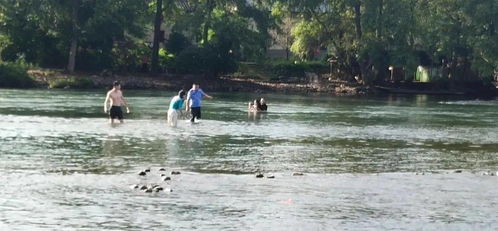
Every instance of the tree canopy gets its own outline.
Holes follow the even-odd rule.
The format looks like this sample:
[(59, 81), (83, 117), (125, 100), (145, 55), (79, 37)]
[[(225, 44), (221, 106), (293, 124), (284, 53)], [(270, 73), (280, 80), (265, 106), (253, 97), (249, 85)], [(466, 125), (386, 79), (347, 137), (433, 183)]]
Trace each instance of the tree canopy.
[[(498, 70), (498, 36), (496, 30), (498, 19), (498, 0), (271, 0), (98, 0), (22, 0), (0, 0), (0, 40), (1, 58), (5, 61), (21, 60), (44, 67), (67, 68), (71, 47), (75, 48), (75, 69), (88, 71), (111, 69), (126, 71), (138, 70), (145, 57), (156, 54), (156, 58), (165, 60), (165, 55), (176, 62), (158, 62), (162, 70), (187, 71), (197, 68), (196, 72), (211, 71), (216, 74), (235, 71), (237, 61), (258, 61), (267, 59), (266, 54), (273, 44), (279, 44), (301, 62), (332, 57), (337, 61), (337, 66), (344, 75), (359, 76), (367, 83), (384, 80), (390, 66), (400, 66), (410, 73), (419, 65), (440, 67), (448, 78), (455, 80), (496, 77)], [(160, 20), (162, 33), (166, 30), (169, 36), (152, 36), (155, 21)], [(153, 49), (151, 37), (162, 44), (160, 49)], [(208, 68), (195, 66), (199, 62), (213, 61)], [(326, 52), (325, 57), (318, 55), (322, 50)]]

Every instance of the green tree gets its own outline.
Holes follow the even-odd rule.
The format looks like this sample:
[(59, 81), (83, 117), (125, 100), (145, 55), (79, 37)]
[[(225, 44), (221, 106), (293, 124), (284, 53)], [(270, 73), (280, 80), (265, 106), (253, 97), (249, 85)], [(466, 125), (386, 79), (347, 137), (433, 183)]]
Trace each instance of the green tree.
[(263, 55), (272, 38), (267, 30), (274, 25), (273, 19), (269, 11), (261, 5), (255, 4), (250, 4), (244, 0), (207, 0), (203, 1), (189, 1), (189, 5), (182, 1), (177, 1), (175, 5), (177, 10), (171, 14), (175, 16), (169, 19), (173, 24), (173, 31), (184, 34), (199, 45), (213, 47), (220, 46), (216, 51), (223, 55), (227, 52), (231, 50), (233, 55), (239, 58), (246, 59), (252, 59)]
[[(0, 13), (3, 17), (0, 26), (0, 32), (8, 38), (8, 43), (2, 51), (2, 57), (7, 60), (16, 60), (20, 58), (43, 67), (67, 67), (70, 71), (74, 68), (85, 69), (98, 69), (110, 67), (112, 58), (111, 52), (114, 42), (123, 40), (130, 36), (143, 37), (143, 27), (144, 19), (147, 13), (147, 5), (140, 1), (126, 0), (119, 1), (105, 0), (100, 1), (86, 0), (63, 1), (57, 0), (33, 0), (17, 1), (1, 0), (0, 5)], [(75, 61), (78, 54), (79, 60)]]

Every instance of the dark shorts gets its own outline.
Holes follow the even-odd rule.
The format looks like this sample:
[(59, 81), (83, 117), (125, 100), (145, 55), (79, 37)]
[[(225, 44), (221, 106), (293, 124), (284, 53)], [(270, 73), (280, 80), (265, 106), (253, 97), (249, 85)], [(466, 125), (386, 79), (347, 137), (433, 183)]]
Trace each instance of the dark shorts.
[(123, 114), (122, 110), (120, 106), (112, 106), (110, 110), (110, 118), (113, 119), (118, 118), (116, 119), (123, 120)]
[(195, 118), (200, 119), (201, 119), (201, 107), (191, 107), (191, 111), (192, 117), (191, 121), (194, 121)]

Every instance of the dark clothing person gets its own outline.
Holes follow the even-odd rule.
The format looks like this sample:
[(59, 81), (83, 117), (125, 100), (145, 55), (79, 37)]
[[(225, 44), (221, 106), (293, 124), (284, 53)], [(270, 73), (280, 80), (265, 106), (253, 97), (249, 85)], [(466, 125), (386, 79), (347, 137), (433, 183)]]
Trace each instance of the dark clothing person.
[(110, 118), (113, 119), (117, 118), (118, 120), (122, 120), (123, 118), (123, 114), (122, 110), (120, 106), (112, 106), (110, 110)]
[(195, 120), (196, 119), (194, 118), (201, 119), (201, 107), (191, 107), (191, 111), (192, 117), (191, 122), (194, 122)]
[(265, 104), (259, 104), (258, 106), (258, 110), (261, 111), (267, 111), (267, 105)]
[(256, 111), (261, 111), (261, 105), (260, 101), (256, 100), (255, 101), (255, 105)]

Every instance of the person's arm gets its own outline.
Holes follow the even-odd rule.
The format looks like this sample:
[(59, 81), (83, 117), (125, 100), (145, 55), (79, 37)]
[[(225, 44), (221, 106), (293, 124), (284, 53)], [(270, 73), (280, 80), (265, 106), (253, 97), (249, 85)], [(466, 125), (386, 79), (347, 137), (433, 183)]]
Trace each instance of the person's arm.
[(130, 114), (130, 112), (127, 100), (123, 97), (125, 96), (121, 96), (121, 98), (126, 108), (128, 114), (129, 112)]
[(185, 111), (188, 111), (186, 112), (190, 111), (190, 102), (191, 98), (190, 100), (191, 95), (191, 91), (188, 91), (186, 99), (184, 103), (185, 103)]
[(214, 98), (213, 97), (205, 93), (205, 92), (201, 90), (201, 92), (203, 95), (204, 96), (210, 99)]
[(108, 92), (105, 99), (104, 104), (104, 113), (107, 113), (108, 112), (108, 108), (107, 105), (109, 101), (110, 97), (110, 93)]
[(185, 102), (182, 98), (179, 103), (177, 111), (178, 111), (180, 119), (181, 118), (183, 118), (184, 117), (186, 113), (183, 109), (184, 109), (184, 102)]

